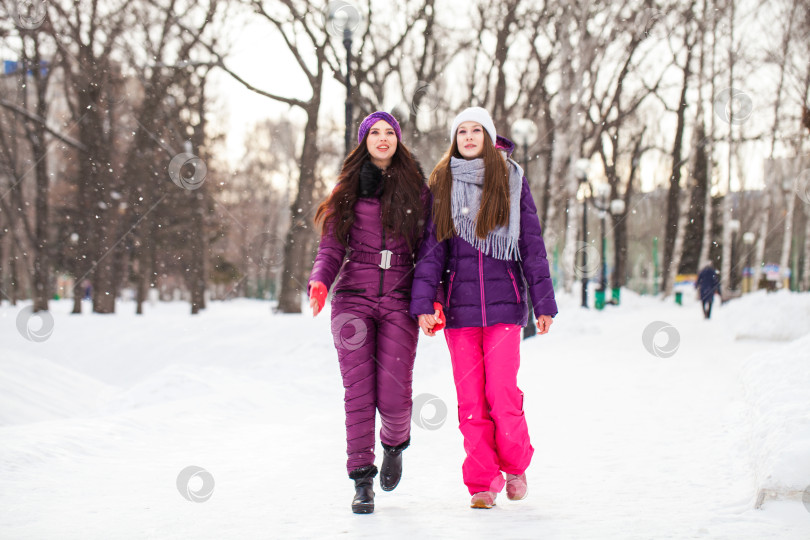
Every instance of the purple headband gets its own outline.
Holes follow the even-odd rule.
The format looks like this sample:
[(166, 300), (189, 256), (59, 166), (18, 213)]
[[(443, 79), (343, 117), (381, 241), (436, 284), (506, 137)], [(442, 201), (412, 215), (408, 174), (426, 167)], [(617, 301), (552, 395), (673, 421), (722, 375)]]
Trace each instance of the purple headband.
[(358, 130), (358, 144), (362, 142), (370, 128), (379, 120), (383, 120), (393, 127), (398, 140), (401, 140), (401, 132), (399, 124), (395, 118), (390, 114), (384, 111), (377, 111), (367, 116), (362, 122)]

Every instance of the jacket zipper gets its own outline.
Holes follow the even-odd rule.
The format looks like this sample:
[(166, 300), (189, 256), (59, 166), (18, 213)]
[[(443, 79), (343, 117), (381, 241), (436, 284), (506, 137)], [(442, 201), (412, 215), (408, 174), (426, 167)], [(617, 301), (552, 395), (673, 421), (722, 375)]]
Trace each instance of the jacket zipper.
[(511, 269), (508, 269), (508, 272), (512, 281), (516, 296), (516, 302), (520, 304), (520, 297), (518, 289), (515, 278)]
[[(384, 270), (381, 266), (380, 268), (379, 293), (379, 296), (383, 296)], [(385, 244), (385, 230), (383, 224), (382, 231), (382, 248), (383, 252), (386, 249)]]
[(487, 325), (486, 321), (485, 304), (484, 284), (483, 273), (483, 254), (479, 249), (479, 272), (480, 286), (481, 298), (482, 318), (483, 326), (486, 327)]
[(446, 302), (447, 307), (451, 306), (450, 305), (450, 300), (452, 291), (453, 281), (456, 272), (454, 271), (451, 275), (449, 285), (447, 297)]

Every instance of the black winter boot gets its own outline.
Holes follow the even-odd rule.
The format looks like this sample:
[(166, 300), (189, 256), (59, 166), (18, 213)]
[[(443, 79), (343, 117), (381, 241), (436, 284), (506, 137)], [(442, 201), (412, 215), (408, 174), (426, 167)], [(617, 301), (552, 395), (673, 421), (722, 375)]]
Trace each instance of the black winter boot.
[(357, 514), (366, 514), (374, 512), (374, 502), (373, 479), (376, 475), (378, 471), (376, 465), (369, 465), (354, 470), (349, 473), (349, 477), (355, 481), (355, 486), (356, 492), (352, 502), (352, 511)]
[(408, 447), (410, 443), (410, 438), (401, 444), (396, 446), (390, 446), (382, 443), (384, 451), (384, 456), (380, 472), (381, 477), (380, 482), (381, 488), (385, 491), (391, 491), (396, 488), (401, 478), (402, 470), (402, 451)]

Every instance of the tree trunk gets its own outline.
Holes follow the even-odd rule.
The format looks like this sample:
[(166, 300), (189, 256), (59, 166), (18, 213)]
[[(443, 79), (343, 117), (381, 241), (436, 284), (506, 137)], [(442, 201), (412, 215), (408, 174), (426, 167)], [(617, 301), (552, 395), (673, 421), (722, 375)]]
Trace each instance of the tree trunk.
[(278, 310), (283, 313), (301, 313), (301, 294), (306, 291), (307, 273), (310, 261), (308, 248), (313, 229), (310, 224), (315, 206), (313, 199), (315, 187), (315, 166), (318, 160), (317, 128), (318, 114), (320, 106), (320, 87), (318, 86), (310, 103), (306, 108), (307, 116), (301, 159), (301, 166), (297, 193), (291, 208), (291, 220), (285, 243), (284, 254), (284, 266), (279, 297)]
[[(728, 176), (726, 193), (723, 199), (723, 239), (721, 273), (721, 280), (720, 287), (722, 291), (731, 291), (732, 246), (733, 242), (732, 232), (728, 224), (733, 219), (731, 203), (731, 179), (734, 151), (733, 128), (734, 124), (733, 107), (728, 106), (728, 142), (727, 171)], [(733, 88), (734, 80), (733, 76), (735, 60), (734, 55), (734, 33), (735, 11), (735, 0), (729, 0), (729, 78), (729, 89)]]
[(192, 214), (190, 235), (192, 259), (190, 273), (189, 287), (191, 295), (191, 314), (198, 314), (200, 310), (205, 308), (206, 270), (206, 251), (204, 215), (205, 204), (203, 190), (205, 185), (191, 193), (192, 203)]
[(672, 153), (672, 169), (667, 199), (667, 214), (664, 245), (663, 274), (662, 288), (665, 297), (672, 293), (672, 285), (673, 271), (678, 271), (675, 259), (675, 245), (679, 230), (679, 223), (681, 219), (681, 210), (682, 202), (680, 197), (681, 189), (680, 185), (682, 160), (681, 160), (687, 102), (686, 95), (688, 90), (691, 71), (692, 47), (685, 43), (687, 47), (687, 57), (683, 69), (683, 80), (677, 115), (677, 124)]
[(148, 273), (146, 251), (145, 247), (141, 242), (136, 242), (135, 250), (133, 255), (134, 267), (134, 272), (136, 276), (136, 315), (143, 315), (143, 305), (147, 295)]
[(689, 274), (697, 273), (702, 267), (700, 263), (703, 250), (702, 242), (709, 241), (703, 229), (706, 225), (705, 215), (708, 211), (707, 206), (711, 204), (709, 181), (706, 173), (708, 160), (705, 148), (705, 130), (702, 123), (699, 123), (695, 131), (696, 135), (693, 139), (693, 147), (694, 159), (690, 161), (690, 169), (694, 183), (690, 182), (691, 188), (689, 215), (689, 221), (686, 225), (686, 235), (684, 239), (684, 253), (678, 265), (678, 272)]
[[(204, 182), (200, 188), (192, 192), (192, 220), (191, 241), (192, 263), (190, 288), (191, 296), (191, 314), (198, 314), (200, 310), (206, 308), (205, 297), (207, 278), (208, 250), (205, 218), (207, 189)], [(193, 142), (201, 159), (207, 157), (203, 151), (205, 143), (205, 107), (206, 103), (205, 94), (205, 87), (206, 79), (204, 76), (200, 85), (200, 94), (198, 105), (199, 123), (194, 127), (193, 136)]]
[[(30, 127), (31, 123), (25, 122), (26, 134), (31, 147), (31, 158), (34, 164), (35, 201), (34, 234), (29, 240), (33, 255), (33, 312), (48, 311), (49, 289), (49, 254), (48, 231), (49, 227), (48, 202), (49, 183), (48, 170), (48, 150), (46, 142), (46, 131), (43, 123), (37, 122)], [(31, 34), (33, 57), (29, 58), (24, 54), (25, 65), (22, 77), (27, 81), (32, 79), (35, 96), (34, 110), (37, 118), (47, 118), (48, 114), (47, 87), (52, 67), (42, 70), (41, 65), (39, 34), (35, 32)], [(27, 89), (24, 89), (23, 106), (27, 105)], [(26, 78), (25, 70), (30, 70), (31, 78)], [(21, 36), (24, 43), (26, 36)]]
[[(549, 210), (553, 195), (554, 172), (553, 167), (554, 163), (553, 158), (554, 155), (553, 142), (549, 142), (544, 139), (545, 157), (543, 162), (545, 166), (543, 171), (545, 178), (543, 186), (543, 193), (540, 212), (541, 212), (541, 223), (544, 228), (550, 224), (549, 217)], [(551, 114), (551, 109), (549, 105), (549, 100), (545, 100), (543, 104), (544, 113), (543, 120), (551, 137), (551, 141), (555, 138), (553, 136), (554, 126)], [(560, 242), (556, 241), (555, 246)], [(558, 238), (557, 234), (554, 238)]]
[(805, 219), (804, 248), (803, 250), (804, 258), (802, 276), (802, 282), (800, 290), (805, 291), (810, 291), (810, 202), (806, 201), (804, 207)]
[[(114, 224), (107, 221), (113, 219), (110, 212), (101, 212), (96, 236), (94, 270), (93, 275), (93, 312), (101, 314), (111, 314), (115, 312), (115, 287), (113, 281), (113, 257), (109, 256), (115, 239), (113, 238)], [(104, 188), (100, 184), (96, 184), (99, 194), (99, 199), (103, 201)]]
[(698, 96), (689, 162), (688, 173), (692, 180), (687, 185), (691, 187), (689, 215), (689, 221), (686, 225), (686, 230), (684, 254), (679, 260), (677, 267), (679, 272), (686, 273), (698, 273), (702, 267), (699, 264), (702, 251), (702, 243), (706, 238), (702, 228), (706, 223), (704, 216), (712, 200), (707, 195), (710, 191), (710, 177), (706, 175), (707, 163), (711, 158), (706, 156), (706, 133), (703, 108), (704, 100), (703, 95), (705, 76), (706, 52), (706, 25), (709, 15), (709, 2), (704, 0), (703, 7), (703, 12), (699, 23), (697, 36), (700, 41), (700, 48), (697, 86)]
[[(576, 105), (572, 103), (572, 92), (578, 79), (572, 64), (567, 63), (561, 76), (565, 82), (560, 88), (556, 114), (557, 121), (554, 128), (554, 145), (551, 168), (552, 178), (546, 226), (558, 231), (565, 231), (562, 267), (562, 284), (565, 291), (571, 293), (575, 279), (575, 256), (579, 232), (577, 215), (580, 209), (580, 205), (572, 205), (564, 217), (571, 226), (567, 227), (558, 222), (557, 213), (559, 206), (564, 206), (567, 201), (576, 201), (577, 179), (574, 174), (575, 164), (580, 155), (580, 149), (571, 141), (571, 133), (580, 131), (573, 120), (577, 117), (574, 109)], [(560, 27), (559, 41), (561, 45), (560, 56), (568, 59), (574, 54), (567, 23), (562, 23)]]
[(667, 286), (665, 297), (672, 294), (678, 269), (682, 258), (689, 214), (689, 209), (691, 198), (691, 190), (687, 187), (679, 195), (681, 199), (679, 207), (679, 215), (673, 249), (672, 260), (666, 280)]
[(708, 142), (705, 153), (706, 157), (705, 180), (705, 190), (704, 213), (702, 227), (702, 235), (700, 256), (697, 270), (699, 271), (707, 265), (710, 259), (710, 250), (713, 239), (712, 231), (713, 213), (712, 185), (713, 171), (713, 125), (714, 123), (712, 114), (712, 118)]
[[(780, 119), (781, 97), (785, 79), (790, 44), (792, 37), (792, 33), (796, 12), (799, 6), (799, 0), (793, 0), (787, 22), (787, 27), (781, 45), (780, 72), (774, 104), (774, 122), (771, 132), (771, 140), (770, 159), (773, 160), (776, 149), (776, 143), (779, 131)], [(753, 277), (752, 290), (757, 290), (761, 279), (769, 222), (769, 218), (771, 203), (771, 191), (774, 187), (775, 179), (766, 175), (761, 207), (759, 214), (760, 223), (757, 241)]]
[[(37, 135), (32, 145), (33, 157), (36, 161), (35, 171), (36, 179), (36, 212), (35, 233), (36, 243), (32, 246), (34, 251), (34, 275), (33, 308), (34, 312), (48, 310), (48, 302), (50, 295), (50, 287), (49, 270), (50, 264), (48, 235), (49, 229), (49, 212), (48, 205), (49, 179), (47, 169), (47, 149), (45, 138), (46, 134), (42, 124), (37, 123), (35, 130)], [(43, 119), (47, 113), (44, 105), (45, 95), (38, 97), (37, 112)]]
[(771, 208), (771, 201), (772, 197), (771, 192), (773, 188), (773, 181), (768, 179), (768, 176), (766, 172), (765, 185), (762, 193), (762, 202), (759, 214), (759, 228), (757, 241), (755, 250), (754, 267), (752, 278), (751, 291), (759, 290), (759, 283), (761, 279), (764, 262), (766, 243), (768, 234), (769, 220), (769, 216)]
[(18, 289), (19, 285), (18, 282), (17, 265), (15, 245), (13, 234), (9, 246), (9, 258), (10, 278), (9, 289), (11, 305), (16, 306), (18, 298)]
[[(98, 82), (104, 79), (103, 67), (97, 60), (88, 46), (81, 46), (79, 52), (79, 73), (76, 80), (78, 109), (82, 115), (78, 120), (79, 140), (87, 147), (87, 154), (80, 158), (79, 197), (77, 203), (81, 217), (80, 228), (84, 229), (84, 238), (80, 239), (81, 251), (78, 258), (80, 275), (76, 285), (81, 288), (81, 282), (88, 276), (92, 282), (93, 311), (97, 313), (115, 313), (115, 289), (113, 281), (113, 270), (114, 258), (111, 251), (116, 242), (117, 218), (110, 193), (117, 186), (110, 166), (113, 150), (106, 134), (111, 131), (104, 128), (103, 116), (106, 106), (103, 102)], [(74, 313), (81, 313), (79, 300), (74, 302)], [(87, 271), (81, 273), (83, 266)]]
[(5, 256), (6, 231), (8, 230), (0, 222), (0, 307), (4, 299), (8, 299), (10, 302), (10, 297), (7, 296), (8, 285), (6, 280), (7, 260)]
[[(785, 193), (786, 201), (786, 212), (784, 222), (784, 229), (781, 254), (780, 259), (780, 272), (783, 279), (787, 278), (790, 260), (793, 236), (793, 226), (795, 209), (796, 193), (795, 189), (790, 189)], [(801, 168), (801, 157), (797, 157), (797, 173), (793, 174), (794, 179)]]

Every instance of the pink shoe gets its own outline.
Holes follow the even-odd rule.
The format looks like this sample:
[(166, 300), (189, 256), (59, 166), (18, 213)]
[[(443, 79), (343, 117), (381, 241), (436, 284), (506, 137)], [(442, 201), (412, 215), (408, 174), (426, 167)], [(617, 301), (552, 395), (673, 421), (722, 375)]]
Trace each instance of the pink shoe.
[(525, 473), (520, 475), (506, 474), (506, 489), (508, 500), (523, 500), (527, 495), (527, 482)]
[(497, 493), (487, 491), (475, 493), (472, 497), (471, 504), (471, 508), (491, 509), (495, 505), (495, 500)]

